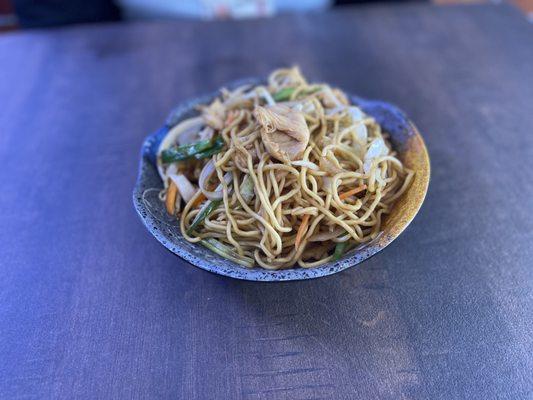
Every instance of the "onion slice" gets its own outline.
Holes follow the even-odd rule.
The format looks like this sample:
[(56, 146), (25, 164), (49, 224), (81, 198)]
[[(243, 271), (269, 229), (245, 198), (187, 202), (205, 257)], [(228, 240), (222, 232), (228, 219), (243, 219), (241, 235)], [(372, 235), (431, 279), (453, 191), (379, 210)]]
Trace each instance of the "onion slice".
[(321, 91), (324, 95), (325, 105), (330, 108), (332, 103), (334, 107), (342, 107), (344, 106), (337, 98), (329, 86), (324, 86)]
[(260, 86), (256, 88), (256, 93), (260, 96), (264, 98), (268, 105), (274, 105), (277, 103), (276, 102), (272, 97), (268, 91), (262, 86)]
[(355, 131), (357, 139), (360, 143), (361, 144), (366, 145), (368, 137), (368, 132), (365, 124), (361, 122), (360, 122), (355, 126)]
[(182, 174), (177, 174), (171, 173), (167, 175), (174, 183), (177, 187), (179, 193), (185, 202), (189, 202), (195, 194), (197, 190), (187, 178)]
[(295, 160), (297, 161), (292, 161), (291, 165), (296, 166), (305, 167), (314, 170), (318, 170), (320, 169), (319, 166), (314, 163), (310, 161), (302, 160)]
[(367, 175), (370, 172), (374, 159), (384, 156), (388, 154), (388, 149), (385, 144), (384, 140), (381, 138), (375, 138), (370, 144), (365, 155), (364, 160), (364, 171)]
[(346, 110), (346, 106), (342, 105), (332, 108), (328, 109), (325, 111), (326, 115), (330, 116), (335, 114), (340, 113)]
[[(208, 199), (213, 200), (222, 199), (223, 195), (222, 184), (219, 184), (215, 190), (216, 191), (211, 191), (207, 190), (206, 186), (207, 182), (211, 176), (215, 171), (214, 163), (212, 159), (204, 166), (201, 172), (199, 179), (199, 187), (202, 192)], [(224, 176), (224, 180), (228, 186), (232, 182), (233, 176), (229, 171)]]
[(331, 193), (332, 187), (333, 178), (329, 176), (323, 176), (322, 179), (322, 187), (326, 192)]
[[(160, 156), (163, 151), (173, 146), (177, 143), (186, 143), (188, 140), (195, 141), (189, 138), (196, 136), (204, 124), (201, 116), (186, 119), (180, 122), (171, 129), (169, 131), (163, 139), (160, 144), (157, 151), (158, 160), (157, 165), (158, 172), (162, 180), (165, 182), (169, 174), (164, 172), (164, 167), (160, 160)], [(186, 135), (182, 138), (180, 138), (181, 135)], [(186, 141), (184, 138), (188, 137)]]
[(361, 109), (359, 107), (355, 106), (350, 106), (348, 107), (347, 108), (349, 113), (351, 117), (353, 122), (359, 122), (363, 120), (365, 116)]

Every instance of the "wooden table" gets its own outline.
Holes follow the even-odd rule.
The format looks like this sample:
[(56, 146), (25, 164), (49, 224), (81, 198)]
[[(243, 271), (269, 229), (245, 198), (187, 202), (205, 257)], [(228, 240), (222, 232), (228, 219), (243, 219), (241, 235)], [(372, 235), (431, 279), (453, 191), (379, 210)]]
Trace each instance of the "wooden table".
[[(97, 25), (0, 36), (0, 398), (5, 399), (292, 399), (532, 399), (533, 382), (533, 29), (513, 8), (491, 5), (441, 8), (418, 4), (395, 6), (368, 6), (323, 14), (309, 14), (243, 22), (200, 22), (186, 21)], [(242, 76), (266, 75), (272, 68), (298, 63), (310, 78), (330, 82), (356, 94), (395, 102), (411, 116), (425, 136), (432, 161), (432, 183), (423, 209), (408, 230), (388, 248), (356, 268), (319, 280), (270, 284), (231, 280), (194, 268), (167, 251), (148, 234), (132, 208), (131, 197), (143, 137), (158, 127), (174, 104)]]

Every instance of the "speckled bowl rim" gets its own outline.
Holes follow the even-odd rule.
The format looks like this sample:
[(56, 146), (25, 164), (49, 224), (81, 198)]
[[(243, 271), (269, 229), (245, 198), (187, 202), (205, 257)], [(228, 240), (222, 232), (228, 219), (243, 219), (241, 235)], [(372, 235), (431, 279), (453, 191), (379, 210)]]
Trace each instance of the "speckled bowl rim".
[[(180, 234), (166, 235), (161, 228), (161, 222), (149, 212), (143, 199), (143, 194), (147, 188), (144, 181), (151, 179), (149, 174), (157, 173), (155, 165), (155, 153), (160, 142), (170, 128), (182, 120), (196, 114), (194, 110), (198, 104), (203, 104), (211, 100), (221, 92), (217, 91), (207, 95), (201, 96), (181, 104), (172, 111), (162, 128), (146, 138), (142, 146), (138, 177), (133, 192), (133, 202), (136, 210), (147, 229), (164, 247), (196, 267), (218, 274), (238, 279), (253, 281), (286, 281), (311, 279), (330, 275), (354, 266), (369, 258), (382, 250), (398, 237), (412, 221), (421, 207), (428, 189), (430, 177), (430, 167), (429, 156), (423, 139), (416, 127), (397, 106), (381, 101), (367, 100), (357, 96), (350, 96), (351, 101), (377, 120), (382, 125), (383, 129), (391, 134), (391, 141), (405, 164), (402, 156), (409, 153), (410, 163), (409, 167), (415, 170), (415, 176), (410, 187), (394, 206), (402, 203), (402, 213), (397, 215), (393, 223), (386, 222), (382, 234), (375, 240), (358, 249), (354, 249), (336, 262), (330, 262), (322, 266), (307, 269), (299, 267), (273, 271), (257, 267), (248, 269), (221, 257), (199, 244), (193, 245), (202, 248), (200, 257), (186, 247), (191, 245)], [(246, 83), (255, 84), (262, 81), (253, 77), (233, 82), (224, 87), (233, 88)], [(161, 178), (158, 184), (162, 187)], [(176, 225), (180, 224), (176, 219)]]

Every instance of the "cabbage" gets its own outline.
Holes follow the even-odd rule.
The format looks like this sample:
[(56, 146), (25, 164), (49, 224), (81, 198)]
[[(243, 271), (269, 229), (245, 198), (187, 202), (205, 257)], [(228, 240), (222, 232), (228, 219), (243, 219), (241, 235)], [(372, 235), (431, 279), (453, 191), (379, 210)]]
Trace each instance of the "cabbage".
[(363, 144), (366, 144), (368, 136), (366, 125), (365, 126), (362, 122), (357, 125), (356, 124), (355, 130), (356, 136), (358, 141)]
[(355, 106), (350, 106), (347, 108), (349, 114), (352, 118), (353, 123), (361, 121), (364, 119), (364, 114), (361, 110), (361, 109)]
[(363, 168), (365, 173), (369, 173), (372, 167), (372, 164), (375, 159), (384, 156), (388, 154), (388, 149), (383, 139), (381, 138), (375, 138), (370, 144), (364, 158), (364, 163)]

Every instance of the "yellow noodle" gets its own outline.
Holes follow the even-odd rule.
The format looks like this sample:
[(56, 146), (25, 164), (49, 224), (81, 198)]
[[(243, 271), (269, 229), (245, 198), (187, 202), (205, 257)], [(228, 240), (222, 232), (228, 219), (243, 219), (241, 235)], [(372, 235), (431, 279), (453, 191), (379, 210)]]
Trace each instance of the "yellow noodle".
[[(224, 89), (220, 100), (225, 108), (225, 126), (214, 133), (223, 138), (225, 144), (221, 152), (212, 156), (214, 168), (213, 178), (218, 180), (221, 188), (222, 200), (215, 210), (188, 235), (188, 229), (208, 200), (202, 200), (200, 189), (184, 207), (179, 215), (182, 234), (187, 241), (196, 242), (208, 238), (215, 239), (233, 250), (234, 256), (247, 260), (253, 259), (258, 266), (268, 269), (283, 269), (298, 265), (304, 268), (316, 267), (331, 260), (336, 243), (347, 242), (350, 249), (375, 239), (382, 231), (383, 218), (390, 212), (394, 202), (406, 191), (415, 174), (403, 166), (393, 150), (386, 134), (373, 118), (365, 115), (359, 120), (353, 120), (349, 108), (344, 108), (348, 98), (340, 91), (323, 84), (308, 84), (297, 67), (275, 70), (268, 78), (266, 85), (253, 87), (247, 84), (232, 91)], [(261, 127), (253, 113), (256, 106), (264, 106), (276, 98), (276, 93), (284, 90), (288, 95), (282, 102), (302, 113), (310, 133), (309, 141), (297, 166), (290, 161), (280, 161), (269, 154), (262, 140)], [(383, 139), (387, 149), (373, 159), (365, 159), (374, 139)], [(243, 198), (243, 182), (253, 182), (253, 198)], [(353, 196), (341, 195), (363, 185), (367, 188)], [(298, 249), (295, 245), (297, 233), (306, 215), (307, 225), (300, 230)], [(366, 142), (360, 138), (361, 130), (360, 123), (365, 125), (367, 133)], [(208, 161), (203, 159), (194, 169), (202, 168)], [(166, 192), (160, 192), (160, 200), (164, 201)], [(325, 235), (329, 238), (321, 242), (320, 237)], [(233, 178), (226, 182), (227, 175)]]

